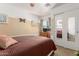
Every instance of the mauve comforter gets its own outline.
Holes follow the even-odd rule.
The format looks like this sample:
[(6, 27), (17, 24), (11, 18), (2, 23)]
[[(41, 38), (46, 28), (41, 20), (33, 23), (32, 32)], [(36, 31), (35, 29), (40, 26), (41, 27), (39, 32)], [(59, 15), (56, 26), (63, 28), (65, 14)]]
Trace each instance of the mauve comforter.
[(15, 44), (11, 46), (10, 46), (6, 49), (4, 50), (0, 49), (0, 56), (42, 56), (49, 55), (47, 54), (53, 50), (55, 51), (56, 49), (56, 47), (53, 41), (49, 38), (38, 36), (39, 37), (35, 36), (21, 36), (17, 37), (12, 37), (18, 41), (19, 42)]

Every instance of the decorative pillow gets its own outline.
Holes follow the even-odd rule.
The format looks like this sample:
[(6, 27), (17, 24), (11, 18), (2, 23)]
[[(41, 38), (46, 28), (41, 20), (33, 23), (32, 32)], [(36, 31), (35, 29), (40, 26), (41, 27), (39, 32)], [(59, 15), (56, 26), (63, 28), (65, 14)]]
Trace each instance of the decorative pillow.
[(0, 48), (6, 49), (7, 48), (11, 45), (12, 45), (18, 42), (14, 39), (6, 35), (0, 35)]

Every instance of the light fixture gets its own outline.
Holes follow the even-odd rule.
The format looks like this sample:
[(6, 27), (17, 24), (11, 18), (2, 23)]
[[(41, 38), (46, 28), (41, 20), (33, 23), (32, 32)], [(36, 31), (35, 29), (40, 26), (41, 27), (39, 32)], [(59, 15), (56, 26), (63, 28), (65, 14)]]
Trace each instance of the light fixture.
[(30, 6), (33, 7), (36, 5), (34, 3), (30, 3)]

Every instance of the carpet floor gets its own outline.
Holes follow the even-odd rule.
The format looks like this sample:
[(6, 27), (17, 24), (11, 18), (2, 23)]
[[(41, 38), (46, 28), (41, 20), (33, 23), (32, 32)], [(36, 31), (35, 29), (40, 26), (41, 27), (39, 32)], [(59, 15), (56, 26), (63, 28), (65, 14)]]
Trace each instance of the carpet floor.
[(76, 51), (71, 49), (65, 48), (60, 46), (56, 46), (57, 48), (57, 50), (55, 52), (55, 56), (75, 56)]

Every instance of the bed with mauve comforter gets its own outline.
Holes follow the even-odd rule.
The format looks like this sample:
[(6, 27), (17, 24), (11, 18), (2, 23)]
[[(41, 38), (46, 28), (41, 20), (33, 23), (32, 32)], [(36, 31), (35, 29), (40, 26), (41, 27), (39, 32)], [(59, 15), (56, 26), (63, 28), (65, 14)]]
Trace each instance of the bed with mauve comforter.
[(16, 37), (12, 37), (18, 41), (19, 42), (15, 44), (11, 46), (10, 46), (6, 49), (5, 50), (1, 49), (0, 50), (0, 56), (45, 56), (49, 54), (52, 50), (55, 51), (56, 49), (56, 47), (53, 41), (49, 38), (38, 36), (20, 36)]

